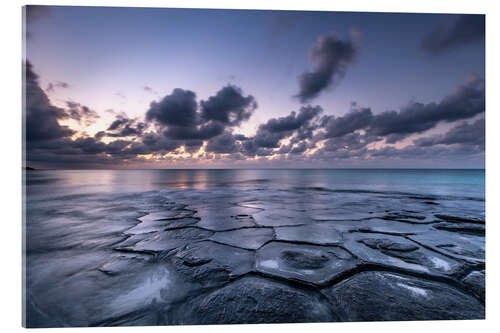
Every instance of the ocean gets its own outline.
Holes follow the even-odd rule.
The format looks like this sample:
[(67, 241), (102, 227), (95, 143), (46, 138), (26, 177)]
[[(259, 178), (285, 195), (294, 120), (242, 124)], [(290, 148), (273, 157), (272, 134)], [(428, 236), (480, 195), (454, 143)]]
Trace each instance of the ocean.
[[(203, 314), (202, 298), (230, 287), (235, 278), (258, 279), (260, 284), (290, 281), (319, 289), (333, 287), (346, 276), (370, 266), (426, 279), (461, 287), (467, 274), (484, 270), (485, 170), (429, 169), (223, 169), (217, 170), (35, 170), (25, 172), (25, 317), (29, 327), (185, 324), (239, 322), (253, 322), (252, 317), (230, 318), (208, 312)], [(331, 315), (315, 297), (311, 304), (317, 317), (298, 317), (297, 321), (350, 321), (349, 315)], [(472, 297), (481, 304), (481, 292), (464, 286), (462, 303), (466, 297)], [(320, 255), (318, 262), (307, 256), (319, 253), (329, 246), (337, 250)], [(394, 253), (394, 247), (384, 248), (388, 241), (407, 250)], [(283, 322), (277, 313), (275, 317), (263, 317), (265, 322)], [(379, 320), (406, 320), (396, 316)], [(476, 317), (477, 313), (464, 315), (464, 319)], [(427, 317), (438, 312), (430, 308)], [(306, 251), (297, 257), (294, 251)]]

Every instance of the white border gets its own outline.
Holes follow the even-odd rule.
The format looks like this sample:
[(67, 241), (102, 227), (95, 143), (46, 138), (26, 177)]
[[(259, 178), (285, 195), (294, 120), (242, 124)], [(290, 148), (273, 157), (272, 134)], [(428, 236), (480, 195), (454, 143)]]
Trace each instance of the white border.
[[(21, 331), (21, 244), (21, 6), (27, 4), (157, 7), (259, 9), (317, 10), (395, 12), (460, 13), (486, 13), (487, 35), (487, 72), (486, 77), (487, 95), (487, 141), (486, 164), (487, 184), (486, 188), (487, 212), (487, 321), (426, 321), (419, 322), (357, 323), (255, 325), (221, 326), (184, 326), (121, 328), (107, 328), (107, 330), (126, 330), (130, 332), (154, 331), (193, 332), (202, 330), (209, 333), (230, 332), (237, 330), (244, 333), (257, 330), (272, 331), (302, 332), (307, 329), (324, 332), (338, 331), (360, 332), (368, 330), (372, 332), (438, 332), (448, 331), (459, 332), (498, 331), (498, 315), (499, 277), (497, 260), (500, 217), (498, 209), (498, 191), (500, 167), (498, 154), (500, 111), (498, 100), (499, 80), (499, 53), (498, 38), (500, 15), (495, 1), (479, 0), (472, 1), (440, 0), (399, 1), (395, 0), (350, 0), (346, 2), (310, 0), (306, 1), (288, 0), (273, 0), (233, 1), (223, 0), (197, 1), (129, 0), (31, 1), (3, 0), (0, 9), (1, 19), (1, 89), (1, 141), (2, 191), (1, 195), (2, 209), (0, 234), (1, 274), (0, 289), (1, 309), (0, 326), (7, 332)], [(64, 332), (68, 329), (57, 329), (57, 332)], [(105, 329), (96, 327), (93, 331)], [(47, 332), (56, 330), (48, 328)]]

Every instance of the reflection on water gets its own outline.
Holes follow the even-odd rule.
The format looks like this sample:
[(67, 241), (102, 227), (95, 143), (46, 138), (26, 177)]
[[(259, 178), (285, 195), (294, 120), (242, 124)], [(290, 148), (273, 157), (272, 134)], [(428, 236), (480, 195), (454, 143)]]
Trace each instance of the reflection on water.
[(397, 169), (393, 170), (381, 169), (328, 170), (314, 169), (252, 169), (236, 170), (229, 170), (77, 170), (33, 171), (27, 172), (27, 183), (30, 191), (36, 191), (37, 185), (54, 185), (58, 190), (71, 189), (77, 193), (100, 192), (116, 193), (137, 191), (193, 189), (198, 190), (206, 190), (220, 188), (249, 189), (290, 189), (300, 187), (315, 187), (333, 190), (337, 189), (387, 191), (393, 191), (426, 194), (460, 196), (466, 195), (484, 199), (484, 170), (445, 170)]

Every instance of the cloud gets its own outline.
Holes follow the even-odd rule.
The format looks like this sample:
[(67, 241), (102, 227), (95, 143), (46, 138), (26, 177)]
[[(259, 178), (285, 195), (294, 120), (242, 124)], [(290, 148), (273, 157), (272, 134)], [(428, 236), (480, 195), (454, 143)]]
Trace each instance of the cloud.
[(361, 108), (352, 110), (344, 116), (340, 117), (330, 116), (326, 117), (323, 121), (325, 122), (324, 127), (326, 131), (325, 138), (329, 138), (338, 137), (351, 133), (359, 129), (365, 128), (370, 125), (373, 120), (373, 115), (371, 109), (367, 108)]
[(209, 140), (208, 141), (204, 151), (222, 154), (227, 154), (239, 152), (241, 149), (241, 143), (237, 142), (231, 132), (225, 132)]
[[(280, 141), (293, 135), (302, 139), (305, 139), (312, 136), (312, 131), (318, 127), (313, 123), (323, 111), (321, 107), (317, 106), (305, 106), (300, 109), (298, 113), (293, 110), (287, 117), (273, 118), (269, 119), (266, 123), (260, 125), (255, 136), (243, 142), (244, 151), (248, 155), (270, 154), (270, 151), (261, 149), (262, 148), (280, 148)], [(291, 140), (295, 143), (296, 141)]]
[(147, 126), (144, 122), (141, 122), (136, 119), (129, 119), (125, 114), (120, 114), (115, 117), (115, 120), (111, 123), (107, 129), (107, 136), (114, 137), (119, 137), (138, 136), (142, 135)]
[(272, 118), (262, 125), (261, 124), (261, 128), (272, 133), (284, 132), (289, 131), (296, 130), (308, 124), (311, 120), (317, 116), (324, 110), (319, 106), (311, 107), (313, 106), (307, 106), (301, 108), (298, 113), (294, 111), (292, 111), (289, 116), (277, 118)]
[(168, 138), (176, 140), (204, 140), (209, 139), (223, 133), (225, 126), (218, 122), (210, 122), (200, 126), (188, 126), (184, 127), (178, 126), (171, 126), (163, 132), (163, 135)]
[(159, 102), (152, 102), (149, 109), (146, 114), (146, 121), (153, 122), (161, 128), (164, 136), (170, 139), (177, 140), (207, 140), (223, 133), (226, 128), (240, 125), (242, 122), (248, 120), (254, 110), (258, 106), (252, 95), (244, 96), (240, 88), (232, 85), (228, 85), (217, 92), (216, 96), (211, 96), (205, 101), (201, 101), (199, 106), (196, 100), (196, 94), (189, 90), (185, 90), (178, 88), (174, 89), (171, 94), (166, 96)]
[(148, 133), (142, 136), (142, 141), (145, 146), (149, 149), (147, 153), (154, 152), (167, 152), (172, 151), (178, 148), (182, 145), (182, 142), (168, 139), (161, 135), (154, 133)]
[(413, 141), (416, 146), (425, 147), (442, 144), (447, 145), (457, 144), (468, 145), (485, 146), (485, 119), (481, 118), (470, 124), (466, 122), (462, 122), (448, 131), (443, 135), (436, 135), (417, 139)]
[(27, 61), (24, 66), (26, 102), (26, 141), (30, 142), (47, 140), (68, 137), (76, 132), (67, 126), (63, 126), (59, 124), (59, 120), (69, 117), (64, 109), (53, 106), (45, 93), (40, 87), (37, 74), (33, 70), (31, 63)]
[(453, 15), (452, 17), (448, 16), (434, 27), (432, 31), (423, 38), (421, 45), (426, 52), (433, 55), (437, 55), (464, 45), (483, 41), (485, 37), (485, 15), (465, 14), (467, 15)]
[(94, 123), (95, 123), (96, 119), (100, 118), (99, 114), (93, 110), (81, 104), (71, 101), (66, 101), (67, 108), (66, 113), (68, 117), (79, 122), (85, 122), (85, 126), (89, 126)]
[[(235, 128), (248, 119), (254, 111), (257, 103), (251, 95), (245, 95), (241, 89), (231, 85), (224, 87), (205, 101), (198, 103), (194, 92), (178, 88), (160, 100), (151, 103), (144, 118), (129, 118), (126, 114), (113, 112), (114, 119), (105, 130), (89, 136), (84, 132), (78, 133), (67, 127), (59, 124), (59, 120), (72, 119), (83, 121), (96, 115), (95, 111), (76, 102), (68, 101), (65, 108), (54, 107), (41, 87), (29, 61), (25, 67), (26, 81), (27, 160), (41, 165), (62, 166), (117, 166), (128, 163), (149, 163), (139, 155), (154, 154), (156, 159), (172, 161), (179, 159), (195, 162), (212, 161), (232, 163), (268, 163), (266, 157), (273, 156), (268, 165), (283, 163), (317, 163), (322, 160), (323, 166), (332, 166), (331, 161), (345, 161), (341, 163), (383, 163), (387, 160), (396, 161), (408, 161), (436, 159), (463, 160), (468, 156), (480, 162), (484, 157), (484, 117), (473, 122), (463, 122), (485, 112), (484, 81), (477, 75), (470, 75), (467, 81), (437, 103), (420, 103), (412, 102), (398, 111), (388, 111), (373, 115), (371, 108), (363, 108), (354, 104), (344, 116), (325, 116), (320, 106), (305, 106), (284, 116), (272, 118), (258, 126), (255, 135), (234, 134)], [(453, 128), (443, 134), (420, 138), (402, 148), (387, 146), (412, 134), (421, 133), (436, 126), (440, 122), (455, 123)], [(197, 160), (181, 155), (172, 157), (177, 149), (183, 147), (183, 152), (194, 153), (204, 146), (206, 154), (197, 155)], [(114, 138), (112, 142), (102, 141), (105, 136)]]
[(257, 108), (257, 104), (253, 96), (249, 95), (245, 97), (241, 89), (233, 85), (228, 85), (217, 92), (215, 96), (210, 97), (207, 101), (201, 101), (201, 118), (207, 121), (212, 120), (231, 125), (239, 125), (241, 122), (249, 119), (253, 112)]
[(358, 47), (353, 38), (342, 40), (334, 33), (320, 37), (314, 46), (310, 49), (310, 61), (314, 67), (313, 71), (303, 73), (299, 78), (299, 93), (296, 95), (302, 103), (309, 101), (316, 97), (325, 89), (339, 82), (344, 76), (349, 65), (352, 64), (358, 52)]
[(25, 31), (27, 40), (33, 38), (33, 31), (32, 24), (40, 20), (45, 18), (50, 17), (51, 13), (49, 6), (33, 5), (25, 5), (25, 25), (26, 23)]
[(450, 94), (444, 98), (438, 103), (428, 103), (428, 104), (412, 102), (398, 112), (396, 111), (386, 111), (373, 117), (367, 129), (370, 134), (380, 136), (388, 136), (391, 140), (387, 140), (392, 143), (400, 140), (410, 134), (423, 132), (434, 127), (441, 121), (451, 122), (472, 117), (485, 111), (485, 90), (484, 81), (477, 75), (471, 75), (468, 81), (457, 88)]
[(143, 86), (142, 89), (142, 90), (147, 92), (153, 94), (157, 95), (158, 93), (152, 88), (146, 85), (147, 86)]
[(62, 88), (66, 89), (70, 87), (69, 83), (58, 81), (55, 82), (49, 82), (46, 89), (46, 92), (51, 92), (55, 91), (55, 88)]
[(189, 90), (184, 90), (179, 88), (175, 88), (170, 95), (166, 95), (160, 102), (152, 102), (149, 109), (146, 113), (146, 121), (155, 121), (162, 126), (180, 126), (189, 127), (194, 126), (198, 123), (197, 114), (197, 109), (196, 94)]
[(340, 151), (357, 151), (366, 147), (366, 145), (374, 141), (375, 138), (355, 132), (346, 134), (340, 137), (334, 137), (329, 139), (324, 142), (322, 150), (333, 152)]

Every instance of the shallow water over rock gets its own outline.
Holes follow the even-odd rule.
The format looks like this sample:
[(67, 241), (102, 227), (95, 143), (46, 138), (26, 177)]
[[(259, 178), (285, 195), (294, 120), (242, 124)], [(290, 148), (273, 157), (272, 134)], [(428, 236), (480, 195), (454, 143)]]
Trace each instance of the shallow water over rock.
[(274, 186), (272, 181), (225, 183), (206, 188), (139, 189), (135, 187), (103, 187), (99, 184), (50, 183), (38, 180), (54, 175), (41, 173), (28, 186), (26, 233), (26, 287), (27, 321), (29, 327), (198, 324), (441, 319), (484, 319), (485, 246), (484, 241), (484, 199), (454, 195), (415, 193), (385, 189), (331, 188), (324, 186)]

